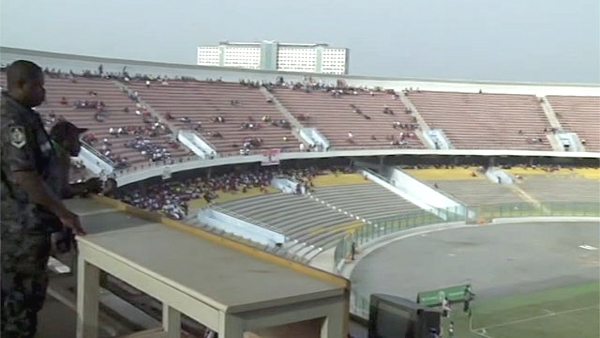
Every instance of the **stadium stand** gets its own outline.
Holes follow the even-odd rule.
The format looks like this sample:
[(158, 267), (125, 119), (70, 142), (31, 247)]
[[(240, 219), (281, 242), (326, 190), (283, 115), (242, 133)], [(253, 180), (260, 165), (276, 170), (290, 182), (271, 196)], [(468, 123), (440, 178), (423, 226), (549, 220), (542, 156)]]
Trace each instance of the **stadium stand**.
[[(243, 199), (221, 204), (221, 208), (256, 221), (267, 224), (282, 231), (288, 237), (292, 240), (296, 240), (300, 243), (326, 248), (332, 247), (344, 234), (344, 230), (336, 231), (334, 227), (356, 221), (347, 215), (333, 210), (329, 207), (304, 196), (278, 193)], [(322, 229), (329, 229), (332, 231), (322, 231)], [(285, 213), (279, 212), (283, 210), (287, 211)]]
[[(169, 80), (165, 86), (159, 81), (153, 81), (148, 87), (144, 81), (133, 81), (126, 84), (128, 88), (138, 92), (141, 98), (164, 116), (177, 128), (196, 130), (221, 153), (238, 153), (247, 139), (257, 139), (261, 141), (252, 148), (277, 148), (284, 149), (289, 148), (298, 149), (299, 142), (289, 129), (273, 125), (273, 122), (284, 120), (284, 116), (279, 112), (273, 104), (269, 103), (259, 89), (235, 83), (226, 83), (214, 81), (191, 81)], [(223, 118), (223, 123), (218, 123), (213, 120), (219, 117)]]
[(404, 171), (410, 175), (420, 180), (427, 181), (452, 180), (460, 180), (485, 179), (480, 175), (478, 174), (483, 168), (473, 166), (455, 167), (424, 167), (404, 166), (397, 168)]
[[(315, 187), (327, 187), (344, 185), (365, 184), (370, 184), (370, 181), (366, 179), (363, 175), (359, 173), (345, 172), (335, 171), (335, 172), (322, 175), (317, 175), (312, 177), (311, 181)], [(348, 168), (344, 168), (346, 172)]]
[(433, 187), (435, 183), (439, 187), (437, 188), (454, 197), (459, 201), (472, 206), (483, 204), (508, 203), (522, 203), (526, 202), (507, 186), (491, 182), (486, 179), (475, 179), (473, 180), (460, 180), (454, 181), (448, 180), (436, 182), (430, 181), (424, 182)]
[(483, 149), (552, 150), (546, 136), (544, 130), (551, 127), (536, 97), (531, 95), (444, 92), (432, 91), (409, 91), (407, 96), (430, 127), (442, 129), (456, 149)]
[[(218, 81), (175, 80), (146, 82), (144, 75), (123, 83), (151, 105), (153, 112), (149, 113), (110, 79), (65, 74), (61, 77), (47, 76), (47, 102), (38, 109), (49, 126), (61, 117), (89, 130), (96, 140), (93, 146), (100, 155), (110, 148), (110, 159), (126, 159), (128, 165), (149, 162), (148, 154), (131, 147), (136, 135), (110, 135), (109, 129), (161, 124), (169, 127), (158, 135), (145, 138), (157, 149), (168, 149), (168, 159), (194, 155), (173, 139), (179, 129), (197, 131), (222, 154), (236, 155), (248, 140), (261, 140), (253, 149), (280, 148), (284, 150), (297, 150), (299, 142), (290, 130), (263, 120), (279, 121), (285, 118), (264, 96), (257, 87)], [(216, 161), (207, 161), (208, 173), (198, 170), (195, 177), (185, 181), (183, 173), (153, 186), (154, 182), (140, 180), (118, 192), (136, 189), (126, 202), (146, 210), (159, 212), (193, 225), (194, 207), (213, 206), (282, 230), (291, 240), (284, 248), (297, 253), (300, 258), (311, 257), (336, 245), (340, 238), (363, 224), (355, 215), (367, 220), (420, 210), (417, 206), (355, 174), (331, 174), (314, 176), (311, 196), (283, 194), (268, 185), (273, 175), (257, 176), (238, 163), (224, 165)], [(424, 148), (413, 116), (393, 92), (327, 89), (294, 89), (280, 86), (270, 90), (304, 126), (317, 128), (331, 143), (334, 149), (368, 148), (372, 150), (387, 148)], [(457, 149), (551, 150), (545, 132), (550, 126), (535, 96), (529, 95), (416, 91), (406, 93), (430, 127), (442, 129)], [(411, 175), (468, 205), (499, 203), (532, 203), (536, 201), (597, 202), (600, 186), (598, 171), (582, 175), (523, 174), (514, 186), (495, 184), (479, 173), (475, 167), (407, 170)], [(566, 130), (576, 132), (586, 141), (587, 151), (600, 151), (599, 97), (548, 96), (549, 101)], [(84, 167), (74, 165), (71, 180), (78, 181), (90, 175)], [(102, 109), (93, 106), (74, 108), (74, 101), (103, 101)], [(160, 319), (162, 307), (154, 300), (154, 310)], [(287, 163), (269, 168), (281, 172)], [(102, 222), (111, 227), (126, 225), (108, 222)], [(103, 148), (104, 137), (113, 145)], [(146, 306), (153, 300), (143, 300), (138, 305)], [(123, 298), (137, 298), (138, 291)], [(223, 117), (223, 123), (214, 123), (217, 117)], [(235, 238), (226, 233), (218, 233), (223, 237)], [(0, 83), (4, 83), (4, 73), (0, 73)], [(325, 160), (318, 157), (313, 164)], [(517, 189), (528, 193), (518, 195)]]
[(374, 183), (364, 184), (316, 188), (312, 195), (336, 207), (360, 217), (368, 220), (383, 217), (397, 215), (401, 213), (420, 210), (420, 208), (399, 196), (380, 186)]
[(576, 132), (582, 141), (585, 140), (585, 147), (587, 151), (600, 151), (600, 97), (582, 96), (547, 96), (546, 98), (551, 105), (559, 120), (564, 128), (569, 131)]
[(560, 175), (547, 174), (549, 175), (538, 175), (524, 176), (517, 184), (525, 191), (537, 199), (543, 202), (575, 202), (598, 201), (600, 194), (600, 181), (574, 177), (567, 177)]
[[(57, 120), (63, 118), (80, 127), (84, 127), (90, 129), (83, 139), (86, 143), (111, 160), (116, 163), (120, 162), (124, 165), (147, 162), (149, 157), (155, 152), (162, 155), (154, 160), (164, 160), (191, 155), (190, 151), (180, 146), (169, 129), (156, 128), (155, 137), (150, 131), (155, 125), (156, 121), (150, 117), (136, 114), (136, 104), (117, 88), (111, 80), (78, 76), (72, 76), (68, 78), (46, 74), (46, 102), (36, 109), (45, 121), (48, 128)], [(128, 135), (114, 135), (120, 128), (129, 129)], [(140, 148), (142, 144), (153, 149), (135, 149), (134, 145)], [(5, 83), (5, 74), (1, 73), (0, 83)], [(137, 136), (132, 133), (136, 127), (139, 131)], [(113, 135), (109, 132), (112, 127), (114, 131)], [(82, 106), (87, 100), (87, 107)], [(102, 141), (107, 138), (108, 144)], [(79, 100), (79, 108), (75, 107)], [(102, 101), (102, 107), (97, 107)], [(90, 103), (97, 103), (94, 107)], [(125, 112), (126, 107), (130, 112)]]
[(433, 188), (437, 189), (454, 199), (467, 205), (474, 206), (483, 204), (506, 203), (521, 203), (528, 202), (523, 199), (508, 185), (499, 184), (489, 181), (487, 177), (482, 174), (482, 168), (472, 167), (456, 167), (454, 168), (441, 168), (403, 169), (405, 172)]
[[(275, 148), (296, 150), (300, 142), (289, 129), (272, 123), (286, 119), (273, 104), (268, 102), (257, 86), (217, 81), (175, 80), (152, 80), (148, 86), (146, 80), (136, 79), (124, 83), (162, 116), (159, 121), (134, 99), (130, 98), (109, 79), (88, 76), (47, 74), (47, 102), (38, 109), (48, 121), (62, 117), (80, 126), (88, 128), (97, 141), (93, 145), (100, 154), (106, 151), (102, 141), (105, 137), (117, 144), (109, 148), (112, 160), (126, 158), (129, 164), (148, 161), (148, 152), (165, 152), (167, 159), (193, 155), (175, 140), (175, 132), (179, 129), (196, 130), (221, 153), (239, 154), (247, 144), (252, 143), (251, 149)], [(334, 148), (423, 148), (417, 123), (412, 115), (392, 91), (371, 91), (364, 89), (343, 90), (330, 88), (291, 86), (268, 86), (278, 100), (306, 127), (316, 127), (331, 143)], [(456, 149), (495, 149), (552, 150), (544, 130), (550, 130), (550, 126), (536, 97), (532, 95), (444, 92), (412, 90), (405, 93), (430, 127), (443, 129)], [(599, 97), (547, 96), (548, 100), (566, 129), (578, 133), (589, 151), (599, 151), (600, 139), (596, 130), (600, 128)], [(109, 128), (138, 127), (149, 129), (156, 121), (166, 126), (153, 137), (141, 137), (155, 149), (144, 153), (132, 147), (136, 135), (121, 135), (118, 141), (109, 132)], [(74, 109), (74, 102), (101, 101), (104, 105), (100, 122), (96, 117), (97, 109), (91, 107)], [(213, 121), (219, 117), (223, 118), (223, 124)], [(4, 82), (4, 73), (0, 74), (0, 82)], [(68, 104), (61, 103), (63, 96)]]
[(600, 169), (598, 168), (583, 167), (579, 168), (575, 167), (565, 167), (527, 166), (513, 166), (504, 170), (515, 176), (519, 175), (524, 176), (540, 175), (545, 176), (551, 173), (558, 178), (563, 177), (570, 177), (581, 178), (600, 181)]
[[(330, 141), (332, 148), (352, 148), (361, 147), (396, 148), (400, 147), (411, 148), (425, 148), (412, 128), (416, 123), (406, 111), (405, 106), (398, 100), (393, 99), (394, 95), (382, 92), (368, 92), (361, 89), (348, 94), (332, 95), (333, 91), (313, 90), (296, 90), (283, 87), (279, 87), (271, 91), (279, 101), (306, 127), (315, 127)], [(394, 122), (400, 123), (404, 128), (394, 128)], [(385, 106), (390, 109), (384, 113)], [(352, 133), (352, 139), (349, 138), (348, 133)], [(400, 144), (391, 145), (395, 141)]]
[[(342, 177), (331, 177), (334, 175), (324, 175), (315, 177), (314, 181), (325, 184), (312, 188), (310, 193), (305, 196), (278, 193), (247, 198), (220, 204), (218, 210), (224, 210), (234, 216), (246, 218), (257, 224), (265, 224), (281, 231), (291, 240), (290, 244), (286, 244), (283, 248), (293, 252), (297, 252), (300, 256), (308, 258), (323, 250), (333, 247), (338, 240), (347, 232), (372, 219), (396, 215), (406, 212), (421, 210), (418, 207), (372, 182), (363, 179), (344, 185), (332, 184), (332, 180), (347, 181), (353, 178), (352, 174), (347, 174)], [(285, 213), (277, 212), (286, 209)]]

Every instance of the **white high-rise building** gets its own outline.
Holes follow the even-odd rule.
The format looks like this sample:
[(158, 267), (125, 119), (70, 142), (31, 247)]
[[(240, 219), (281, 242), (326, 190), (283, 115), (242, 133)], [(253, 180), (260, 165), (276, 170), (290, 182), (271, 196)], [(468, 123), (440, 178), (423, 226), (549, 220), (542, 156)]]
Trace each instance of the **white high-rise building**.
[(331, 47), (326, 44), (304, 44), (282, 43), (274, 41), (264, 41), (252, 43), (223, 42), (215, 46), (201, 46), (197, 48), (197, 65), (209, 66), (234, 67), (239, 68), (319, 73), (347, 75), (348, 67), (349, 52), (347, 48), (337, 48)]

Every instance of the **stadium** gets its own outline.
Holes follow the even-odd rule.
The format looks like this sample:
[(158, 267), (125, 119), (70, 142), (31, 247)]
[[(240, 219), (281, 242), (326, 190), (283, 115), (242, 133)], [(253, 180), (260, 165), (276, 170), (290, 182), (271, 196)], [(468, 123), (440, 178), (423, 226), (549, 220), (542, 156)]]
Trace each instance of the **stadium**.
[(83, 137), (82, 155), (73, 160), (71, 178), (74, 182), (96, 177), (116, 183), (117, 189), (102, 196), (66, 201), (80, 215), (89, 234), (79, 239), (78, 254), (56, 255), (49, 268), (55, 273), (40, 321), (43, 337), (208, 337), (215, 333), (220, 337), (367, 337), (368, 326), (373, 325), (371, 295), (385, 294), (413, 301), (429, 293), (449, 292), (449, 288), (467, 286), (475, 294), (468, 311), (463, 311), (464, 299), (450, 299), (450, 315), (440, 320), (445, 337), (451, 322), (456, 337), (599, 337), (600, 105), (600, 86), (420, 80), (218, 68), (72, 55), (2, 47), (0, 51), (3, 67), (20, 58), (33, 61), (45, 68), (46, 102), (37, 108), (47, 128), (63, 119), (90, 130)]

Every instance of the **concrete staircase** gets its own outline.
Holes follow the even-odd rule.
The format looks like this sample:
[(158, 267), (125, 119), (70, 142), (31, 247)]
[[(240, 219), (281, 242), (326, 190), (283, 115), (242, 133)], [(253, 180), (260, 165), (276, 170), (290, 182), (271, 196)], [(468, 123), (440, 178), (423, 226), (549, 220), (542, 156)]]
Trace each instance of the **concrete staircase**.
[(445, 149), (452, 149), (454, 148), (449, 140), (441, 129), (435, 129), (431, 128), (420, 114), (405, 92), (400, 92), (400, 99), (404, 105), (410, 109), (411, 115), (416, 118), (418, 124), (420, 129), (416, 131), (416, 134), (421, 141), (425, 145), (430, 149), (439, 149), (438, 147)]
[(553, 108), (546, 98), (543, 96), (539, 98), (540, 104), (552, 128), (556, 129), (556, 132), (549, 131), (546, 135), (554, 151), (565, 151), (566, 149), (565, 144), (568, 144), (570, 151), (585, 151), (585, 147), (581, 142), (579, 137), (576, 133), (564, 130)]
[(271, 93), (264, 87), (261, 86), (259, 90), (264, 95), (266, 99), (272, 101), (272, 102), (280, 112), (280, 113), (284, 115), (286, 119), (292, 126), (292, 132), (295, 137), (308, 148), (311, 143), (309, 140), (305, 140), (301, 135), (300, 132), (304, 127), (282, 103)]
[(419, 125), (420, 129), (423, 133), (425, 133), (429, 132), (430, 128), (426, 122), (422, 117), (415, 106), (412, 103), (408, 97), (405, 92), (401, 92), (400, 95), (400, 99), (404, 105), (410, 109), (411, 113), (412, 116), (415, 117)]
[(267, 100), (271, 100), (276, 107), (286, 118), (292, 125), (294, 128), (301, 129), (305, 127), (291, 114), (291, 113), (282, 103), (271, 93), (264, 87), (260, 87), (260, 92), (264, 95)]
[(558, 130), (562, 130), (563, 129), (561, 124), (557, 117), (555, 112), (550, 104), (547, 100), (545, 96), (540, 96), (539, 99), (540, 104), (552, 128), (554, 128)]
[(564, 151), (564, 148), (555, 136), (555, 134), (551, 132), (547, 132), (546, 135), (546, 137), (554, 152), (555, 151)]
[[(159, 112), (154, 109), (150, 104), (143, 100), (144, 99), (139, 98), (138, 101), (152, 116), (158, 118), (160, 122), (168, 126), (171, 131), (172, 131), (174, 135), (178, 135), (179, 128), (174, 125), (169, 121), (162, 116), (161, 116)], [(130, 89), (127, 85), (121, 82), (115, 80), (113, 83), (115, 86), (128, 95), (132, 94), (134, 91)]]

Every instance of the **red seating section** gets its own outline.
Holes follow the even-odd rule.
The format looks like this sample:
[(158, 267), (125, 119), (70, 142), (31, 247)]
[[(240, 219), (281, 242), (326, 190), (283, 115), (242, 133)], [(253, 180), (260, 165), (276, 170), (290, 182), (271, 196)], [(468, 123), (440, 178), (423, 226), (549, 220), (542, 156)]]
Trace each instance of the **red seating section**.
[[(154, 80), (148, 88), (143, 80), (126, 83), (130, 89), (137, 91), (142, 99), (163, 116), (169, 112), (175, 118), (169, 122), (176, 128), (194, 129), (200, 121), (203, 127), (198, 131), (222, 153), (238, 153), (245, 139), (255, 137), (263, 139), (262, 149), (277, 148), (297, 150), (299, 143), (290, 130), (261, 121), (262, 116), (270, 116), (273, 121), (285, 118), (272, 103), (267, 102), (260, 89), (233, 83), (170, 80), (168, 86)], [(489, 149), (552, 150), (543, 129), (551, 127), (536, 97), (531, 95), (445, 92), (428, 91), (409, 91), (407, 96), (430, 127), (442, 129), (457, 149)], [(309, 91), (278, 87), (271, 92), (296, 117), (310, 115), (310, 119), (300, 121), (305, 127), (315, 127), (330, 141), (333, 148), (398, 148), (390, 144), (389, 137), (399, 138), (400, 132), (409, 133), (404, 129), (394, 129), (393, 123), (412, 124), (414, 119), (400, 100), (395, 100), (391, 93), (360, 91), (335, 97), (329, 92), (314, 90)], [(99, 150), (105, 137), (113, 143), (112, 152), (128, 159), (133, 164), (147, 161), (138, 150), (125, 148), (123, 143), (136, 137), (131, 135), (115, 138), (109, 134), (109, 127), (140, 126), (144, 124), (141, 116), (135, 114), (135, 103), (110, 80), (93, 78), (75, 77), (76, 81), (46, 76), (47, 102), (37, 108), (44, 117), (52, 111), (57, 117), (61, 115), (78, 126), (89, 128), (100, 141), (94, 146)], [(600, 97), (548, 96), (547, 98), (566, 130), (576, 132), (585, 141), (587, 151), (600, 151)], [(104, 101), (109, 117), (102, 123), (94, 119), (95, 109), (75, 109), (72, 104), (77, 100)], [(194, 156), (185, 146), (174, 150), (169, 144), (171, 134), (150, 139), (169, 149), (173, 157)], [(417, 137), (406, 139), (408, 148), (424, 148)], [(258, 130), (241, 129), (240, 124), (251, 121), (260, 125)], [(394, 115), (382, 113), (386, 106), (393, 110)], [(225, 123), (212, 122), (218, 116), (224, 117)], [(217, 131), (224, 137), (214, 138), (209, 135)], [(63, 96), (68, 99), (68, 106), (59, 103)], [(353, 133), (353, 143), (348, 142), (348, 131)], [(183, 116), (191, 119), (189, 123), (179, 121)], [(542, 139), (542, 143), (532, 143), (527, 140)], [(4, 84), (5, 74), (0, 72), (0, 81)], [(129, 107), (130, 113), (123, 112), (123, 107)], [(98, 96), (90, 96), (89, 91), (95, 92)], [(359, 109), (363, 114), (357, 114), (354, 109)]]
[[(135, 114), (135, 103), (126, 96), (111, 80), (76, 77), (76, 82), (66, 79), (53, 78), (46, 76), (46, 102), (36, 109), (41, 115), (47, 117), (52, 110), (57, 118), (61, 115), (69, 121), (80, 127), (90, 128), (89, 132), (94, 134), (100, 140), (94, 145), (99, 151), (102, 146), (102, 139), (107, 137), (112, 144), (111, 149), (113, 154), (128, 158), (128, 163), (133, 164), (147, 161), (143, 155), (137, 150), (125, 147), (124, 143), (136, 137), (132, 135), (123, 135), (117, 138), (109, 134), (109, 127), (117, 128), (127, 126), (140, 126), (144, 124), (141, 116)], [(105, 110), (110, 114), (104, 122), (99, 122), (94, 119), (95, 109), (75, 109), (72, 104), (78, 100), (103, 101), (106, 106)], [(154, 138), (150, 138), (150, 140), (169, 149), (173, 157), (180, 157), (189, 155), (190, 151), (183, 147), (176, 149), (171, 148), (168, 142), (171, 136), (165, 135)], [(69, 104), (65, 105), (60, 103), (62, 97), (67, 98)], [(129, 107), (129, 113), (122, 112), (125, 107)], [(89, 91), (95, 92), (98, 96), (90, 96)]]
[[(298, 90), (279, 88), (272, 91), (275, 97), (297, 118), (301, 115), (310, 115), (310, 120), (301, 122), (304, 126), (317, 128), (329, 141), (332, 147), (339, 149), (344, 148), (369, 147), (378, 148), (398, 148), (398, 146), (391, 146), (388, 137), (392, 136), (398, 139), (400, 132), (406, 133), (407, 131), (393, 128), (393, 122), (399, 122), (405, 124), (412, 122), (412, 117), (405, 112), (405, 107), (400, 100), (394, 100), (393, 95), (376, 91), (372, 97), (369, 92), (358, 91), (356, 95), (342, 95), (337, 98), (330, 93), (319, 91), (312, 91), (308, 93), (303, 90)], [(409, 148), (425, 148), (419, 139), (415, 137), (407, 140)], [(368, 115), (372, 119), (368, 120), (354, 112), (353, 104), (361, 110), (364, 115)], [(383, 110), (386, 105), (393, 110), (394, 115), (383, 114)], [(353, 134), (353, 143), (348, 142), (348, 132)]]
[[(504, 149), (527, 150), (552, 150), (543, 129), (551, 127), (536, 97), (531, 95), (473, 93), (444, 92), (428, 91), (410, 91), (407, 96), (431, 128), (439, 128), (443, 130), (456, 149)], [(541, 138), (543, 143), (530, 144), (527, 140), (534, 138)]]
[[(175, 120), (170, 121), (177, 127), (191, 129), (197, 126), (197, 121), (202, 123), (201, 135), (221, 152), (227, 153), (232, 152), (238, 153), (245, 139), (256, 137), (263, 139), (262, 149), (277, 148), (283, 148), (298, 149), (299, 142), (288, 129), (284, 129), (261, 121), (262, 116), (269, 116), (274, 120), (286, 119), (272, 103), (268, 103), (264, 95), (256, 88), (252, 88), (235, 83), (184, 81), (176, 81), (170, 80), (167, 85), (162, 85), (160, 81), (153, 82), (148, 88), (143, 81), (134, 81), (126, 84), (130, 89), (138, 92), (141, 98), (162, 115), (170, 112)], [(260, 124), (260, 129), (256, 130), (240, 129), (241, 124), (249, 121), (250, 116), (254, 123)], [(219, 115), (225, 119), (225, 123), (215, 123), (211, 120)], [(224, 137), (220, 138), (211, 137), (209, 132), (218, 132)], [(184, 116), (190, 119), (191, 123), (185, 123), (178, 120)], [(231, 101), (238, 100), (240, 104), (232, 105)], [(284, 141), (285, 136), (289, 141)]]
[(578, 96), (547, 96), (547, 98), (562, 125), (565, 130), (577, 133), (581, 140), (586, 140), (586, 151), (600, 152), (600, 97)]

